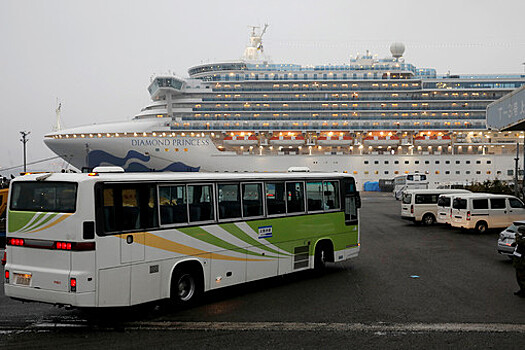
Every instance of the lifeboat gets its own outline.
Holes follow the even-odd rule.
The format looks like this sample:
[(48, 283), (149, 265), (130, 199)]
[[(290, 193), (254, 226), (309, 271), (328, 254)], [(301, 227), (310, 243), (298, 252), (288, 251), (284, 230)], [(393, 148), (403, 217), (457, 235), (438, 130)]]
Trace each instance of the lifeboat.
[(390, 146), (397, 145), (401, 142), (400, 141), (399, 137), (395, 136), (371, 136), (364, 138), (363, 142), (367, 145), (374, 146)]
[(244, 145), (248, 146), (253, 145), (257, 145), (258, 143), (258, 138), (255, 136), (226, 136), (224, 139), (224, 143), (230, 145), (237, 145), (239, 146)]
[(446, 145), (451, 143), (451, 137), (449, 136), (419, 136), (414, 138), (414, 144), (417, 145)]
[(269, 142), (273, 145), (281, 145), (285, 146), (302, 145), (305, 143), (305, 138), (302, 136), (275, 136), (271, 138), (270, 138)]
[(318, 137), (317, 142), (319, 145), (328, 146), (337, 146), (350, 145), (353, 143), (353, 139), (349, 136), (322, 136)]

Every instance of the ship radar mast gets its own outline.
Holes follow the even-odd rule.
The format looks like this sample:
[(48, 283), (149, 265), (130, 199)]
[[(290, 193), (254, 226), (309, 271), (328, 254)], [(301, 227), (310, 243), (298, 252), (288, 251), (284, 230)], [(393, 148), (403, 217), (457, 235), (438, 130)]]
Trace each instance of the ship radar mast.
[(53, 126), (53, 131), (58, 131), (62, 130), (61, 111), (61, 102), (60, 102), (57, 97), (57, 107), (55, 111), (56, 115), (56, 122), (54, 128)]
[(265, 24), (263, 28), (260, 32), (256, 31), (261, 28), (257, 26), (248, 26), (251, 28), (250, 41), (249, 45), (245, 48), (243, 59), (250, 61), (255, 61), (259, 60), (259, 55), (264, 56), (264, 50), (262, 42), (262, 38), (266, 31), (269, 25)]

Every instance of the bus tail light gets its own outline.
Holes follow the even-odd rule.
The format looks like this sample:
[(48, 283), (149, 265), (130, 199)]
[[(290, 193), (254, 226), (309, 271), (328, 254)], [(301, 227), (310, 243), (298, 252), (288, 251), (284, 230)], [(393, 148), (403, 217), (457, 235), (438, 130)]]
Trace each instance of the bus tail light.
[(10, 245), (17, 246), (24, 246), (24, 239), (14, 238), (10, 238), (8, 242)]
[(69, 242), (56, 242), (55, 245), (55, 249), (62, 250), (72, 250), (72, 244)]
[(5, 270), (5, 283), (7, 284), (9, 283), (9, 279), (10, 275), (9, 270)]
[(466, 220), (469, 221), (471, 220), (471, 212), (469, 211), (467, 211), (466, 216)]
[(70, 291), (72, 292), (76, 292), (77, 285), (76, 280), (76, 278), (70, 278)]

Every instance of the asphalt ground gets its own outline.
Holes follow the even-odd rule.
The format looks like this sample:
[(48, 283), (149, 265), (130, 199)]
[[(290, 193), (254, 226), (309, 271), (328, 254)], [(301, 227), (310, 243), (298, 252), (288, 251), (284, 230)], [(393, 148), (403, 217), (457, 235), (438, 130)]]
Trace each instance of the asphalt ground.
[(44, 304), (19, 302), (5, 297), (0, 288), (0, 348), (55, 348), (59, 346), (73, 346), (83, 348), (98, 348), (102, 345), (118, 348), (142, 348), (146, 347), (211, 349), (236, 348), (262, 349), (275, 347), (308, 348), (316, 349), (329, 347), (340, 348), (493, 348), (522, 349), (525, 345), (525, 300), (512, 295), (516, 289), (515, 272), (509, 259), (496, 253), (497, 230), (479, 234), (452, 229), (444, 226), (417, 226), (400, 218), (400, 203), (385, 193), (364, 193), (361, 214), (361, 252), (358, 258), (330, 266), (323, 275), (308, 271), (227, 288), (209, 293), (196, 306), (183, 310), (175, 310), (165, 304), (150, 304), (134, 308), (91, 311), (67, 310)]

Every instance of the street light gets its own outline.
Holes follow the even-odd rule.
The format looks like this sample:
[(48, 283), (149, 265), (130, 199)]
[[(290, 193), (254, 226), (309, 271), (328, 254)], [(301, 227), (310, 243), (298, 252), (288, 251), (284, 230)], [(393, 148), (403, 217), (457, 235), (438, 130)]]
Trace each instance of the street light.
[(27, 137), (30, 133), (30, 131), (28, 132), (24, 131), (20, 131), (20, 133), (22, 136), (23, 137), (19, 140), (23, 143), (24, 163), (24, 172), (26, 172), (26, 143), (29, 141)]

